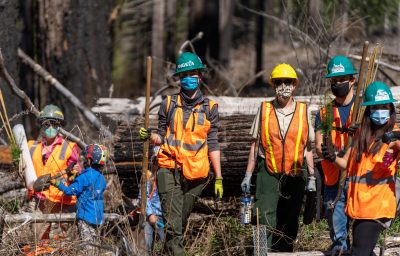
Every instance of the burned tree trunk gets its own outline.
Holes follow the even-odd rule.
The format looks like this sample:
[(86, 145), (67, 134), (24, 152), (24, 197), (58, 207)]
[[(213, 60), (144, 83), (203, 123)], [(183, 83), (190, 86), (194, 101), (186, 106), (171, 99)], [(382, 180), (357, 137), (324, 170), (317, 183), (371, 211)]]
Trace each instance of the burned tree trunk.
[[(14, 1), (0, 1), (0, 47), (2, 50), (4, 57), (5, 64), (13, 77), (17, 77), (17, 59), (18, 35), (16, 26), (17, 8), (17, 3)], [(10, 90), (4, 81), (0, 81), (0, 88), (2, 91), (8, 113), (10, 117), (20, 111), (20, 102), (18, 98), (13, 96)]]
[(190, 6), (189, 25), (189, 33), (188, 38), (190, 39), (195, 37), (200, 31), (204, 32), (204, 36), (203, 40), (197, 41), (194, 45), (197, 53), (201, 59), (205, 59), (206, 53), (211, 58), (215, 60), (219, 60), (219, 28), (218, 24), (219, 8), (219, 1), (211, 0), (191, 0), (189, 6)]
[[(92, 106), (96, 98), (106, 96), (107, 90), (111, 84), (111, 40), (108, 20), (112, 5), (111, 1), (107, 2), (102, 1), (90, 0), (84, 2), (67, 0), (46, 0), (37, 2), (37, 16), (34, 16), (34, 20), (37, 24), (35, 32), (38, 36), (34, 40), (32, 54), (40, 64), (67, 87), (70, 91), (75, 93), (87, 105)], [(78, 111), (64, 98), (56, 91), (50, 87), (42, 80), (35, 78), (30, 84), (37, 84), (39, 92), (34, 92), (32, 96), (36, 95), (39, 99), (34, 100), (42, 107), (46, 104), (51, 103), (61, 105), (66, 114), (67, 123), (76, 123)]]
[(233, 16), (234, 12), (235, 2), (231, 0), (219, 0), (220, 7), (219, 14), (220, 49), (219, 57), (224, 66), (229, 66), (230, 48), (231, 48), (232, 40), (233, 25), (232, 20), (233, 22)]
[(177, 15), (176, 8), (177, 10), (176, 5), (177, 5), (176, 0), (168, 0), (166, 3), (166, 35), (165, 46), (166, 52), (165, 56), (168, 61), (174, 62), (175, 60), (175, 56), (176, 36), (177, 24), (176, 19)]
[[(256, 28), (255, 43), (256, 57), (256, 61), (255, 74), (263, 70), (263, 66), (264, 58), (263, 59), (264, 51), (264, 36), (265, 20), (263, 16), (259, 14), (256, 18)], [(262, 0), (257, 2), (257, 9), (262, 12), (266, 11), (265, 10), (265, 2), (266, 1)], [(256, 85), (261, 86), (263, 86), (263, 81), (262, 77), (258, 77), (256, 81)]]
[(152, 45), (152, 49), (151, 54), (154, 58), (152, 70), (153, 70), (152, 75), (152, 81), (151, 81), (153, 92), (155, 92), (160, 86), (164, 81), (163, 80), (164, 75), (163, 68), (163, 61), (165, 57), (165, 47), (164, 41), (165, 41), (164, 37), (165, 31), (165, 6), (166, 4), (164, 0), (153, 0), (152, 35), (152, 39), (151, 41)]

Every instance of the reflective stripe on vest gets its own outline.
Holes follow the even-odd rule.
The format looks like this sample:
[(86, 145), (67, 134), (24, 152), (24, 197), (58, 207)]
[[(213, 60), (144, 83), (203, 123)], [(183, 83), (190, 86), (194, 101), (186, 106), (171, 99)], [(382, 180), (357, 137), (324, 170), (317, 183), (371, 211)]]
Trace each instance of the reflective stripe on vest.
[(373, 178), (374, 172), (370, 170), (368, 170), (367, 173), (362, 176), (350, 176), (349, 178), (349, 182), (357, 183), (361, 184), (372, 185), (382, 185), (387, 184), (394, 183), (396, 178), (393, 176), (381, 178)]
[(63, 142), (61, 151), (60, 155), (59, 159), (60, 157), (60, 160), (65, 160), (65, 157), (69, 144), (67, 140), (63, 140), (65, 141)]
[[(183, 123), (183, 111), (181, 103), (181, 98), (178, 94), (175, 108), (171, 110), (167, 109), (167, 113), (172, 110), (164, 141), (158, 154), (158, 165), (163, 168), (174, 168), (177, 166), (182, 168), (183, 175), (188, 179), (193, 179), (204, 178), (208, 176), (209, 168), (207, 134), (211, 127), (211, 123), (206, 117), (205, 103), (197, 105), (193, 108), (185, 127)], [(167, 106), (171, 107), (171, 96), (168, 96), (167, 101)], [(215, 104), (211, 101), (209, 101), (210, 110)]]
[(355, 158), (356, 154), (354, 148), (351, 152), (349, 159), (348, 176), (349, 184), (347, 198), (346, 212), (351, 218), (358, 219), (368, 219), (391, 218), (395, 218), (396, 208), (396, 197), (395, 186), (397, 169), (398, 153), (396, 153), (394, 161), (389, 166), (383, 162), (383, 158), (388, 149), (389, 144), (383, 144), (380, 150), (375, 154), (366, 155), (364, 152), (361, 159), (358, 163)]
[(277, 170), (276, 162), (273, 150), (271, 141), (269, 135), (269, 117), (271, 112), (271, 108), (272, 104), (266, 104), (266, 109), (265, 116), (266, 114), (265, 129), (266, 131), (265, 136), (267, 144), (267, 147), (270, 154), (270, 159), (273, 167), (273, 171), (276, 173), (278, 173), (278, 168)]
[[(331, 134), (332, 142), (334, 146), (336, 151), (339, 151), (344, 149), (348, 136), (347, 132), (341, 132), (342, 128), (349, 128), (352, 116), (354, 104), (352, 104), (348, 118), (344, 127), (342, 124), (338, 107), (332, 101), (333, 107), (332, 106), (333, 113), (332, 128), (330, 134)], [(328, 160), (323, 159), (321, 162), (321, 166), (324, 174), (324, 184), (330, 186), (337, 184), (340, 175), (339, 168)], [(327, 112), (326, 107), (320, 109), (320, 113), (321, 123), (323, 122), (323, 118), (325, 117)]]
[(275, 111), (271, 102), (263, 102), (261, 106), (262, 110), (261, 113), (262, 117), (261, 126), (261, 138), (264, 149), (266, 153), (266, 159), (265, 163), (268, 171), (275, 173), (297, 174), (301, 173), (301, 168), (304, 156), (304, 150), (306, 146), (308, 138), (308, 131), (307, 108), (305, 104), (296, 102), (295, 110), (286, 133), (283, 138), (280, 129), (278, 120)]
[[(299, 152), (299, 148), (300, 144), (301, 136), (303, 132), (302, 130), (303, 128), (303, 114), (305, 106), (306, 105), (302, 105), (304, 104), (300, 105), (299, 118), (300, 118), (299, 123), (299, 130), (298, 128), (296, 143), (295, 152)], [(295, 163), (297, 163), (298, 161), (298, 153), (295, 153), (294, 160)], [(297, 165), (295, 164), (294, 167), (294, 174), (297, 174)]]
[[(61, 145), (56, 145), (53, 149), (48, 158), (45, 165), (43, 164), (42, 153), (42, 143), (38, 141), (29, 141), (28, 144), (36, 174), (38, 176), (49, 174), (53, 175), (57, 174), (63, 170), (67, 168), (67, 162), (72, 153), (72, 149), (77, 145), (64, 139)], [(49, 200), (53, 202), (66, 204), (70, 205), (74, 205), (76, 202), (76, 197), (64, 196), (63, 192), (52, 186), (47, 190), (40, 192)], [(64, 174), (63, 178), (68, 178)]]
[(35, 151), (38, 144), (38, 141), (34, 141), (34, 142), (30, 149), (30, 154), (32, 158), (34, 152)]

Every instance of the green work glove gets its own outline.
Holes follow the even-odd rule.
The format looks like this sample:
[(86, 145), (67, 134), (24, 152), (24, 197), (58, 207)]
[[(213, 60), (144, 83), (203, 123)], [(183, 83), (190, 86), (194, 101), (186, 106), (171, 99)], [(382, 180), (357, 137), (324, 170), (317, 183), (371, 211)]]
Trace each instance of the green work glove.
[(139, 130), (139, 135), (140, 139), (145, 141), (149, 139), (151, 135), (151, 130), (149, 129), (147, 129), (143, 127), (142, 126)]
[(59, 187), (61, 182), (60, 181), (60, 180), (55, 179), (51, 179), (50, 182), (52, 185), (58, 188)]
[(217, 177), (215, 183), (215, 196), (218, 196), (221, 200), (223, 193), (223, 184), (222, 182), (223, 178), (221, 177)]

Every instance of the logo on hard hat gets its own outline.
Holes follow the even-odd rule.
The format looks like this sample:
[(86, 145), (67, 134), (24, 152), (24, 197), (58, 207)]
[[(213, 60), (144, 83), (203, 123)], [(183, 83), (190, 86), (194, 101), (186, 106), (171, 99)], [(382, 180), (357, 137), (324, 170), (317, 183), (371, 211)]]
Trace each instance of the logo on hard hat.
[(180, 69), (186, 67), (194, 66), (195, 65), (194, 62), (190, 60), (190, 61), (183, 63), (182, 63), (178, 65), (178, 69)]
[(375, 101), (379, 101), (390, 100), (389, 94), (385, 91), (383, 90), (379, 90), (376, 92)]
[(63, 116), (63, 113), (60, 111), (55, 111), (54, 113), (58, 115)]
[(339, 65), (333, 64), (333, 66), (331, 72), (332, 73), (346, 72), (345, 71), (345, 70), (344, 66), (340, 63)]

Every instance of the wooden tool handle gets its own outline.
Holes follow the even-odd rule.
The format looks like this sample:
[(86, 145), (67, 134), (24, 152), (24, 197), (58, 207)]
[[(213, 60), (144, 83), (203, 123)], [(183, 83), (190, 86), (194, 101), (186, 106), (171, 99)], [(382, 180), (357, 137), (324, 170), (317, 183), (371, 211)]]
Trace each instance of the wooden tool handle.
[[(142, 169), (141, 182), (141, 212), (144, 217), (146, 213), (147, 191), (147, 179), (148, 161), (149, 153), (148, 155), (149, 147), (149, 140), (144, 141), (143, 152)], [(148, 55), (146, 63), (146, 90), (145, 113), (145, 117), (144, 126), (147, 130), (149, 126), (149, 115), (150, 95), (151, 77), (152, 61), (152, 57)]]

